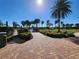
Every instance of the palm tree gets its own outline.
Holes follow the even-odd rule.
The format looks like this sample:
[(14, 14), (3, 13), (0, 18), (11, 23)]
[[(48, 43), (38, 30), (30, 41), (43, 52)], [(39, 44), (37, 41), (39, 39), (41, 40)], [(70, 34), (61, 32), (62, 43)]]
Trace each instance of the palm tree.
[(28, 24), (30, 30), (30, 27), (32, 23), (30, 20)]
[(53, 9), (52, 7), (52, 17), (55, 17), (58, 21), (58, 32), (60, 32), (60, 30), (61, 18), (65, 18), (69, 13), (70, 15), (71, 9), (70, 11), (71, 6), (70, 5), (70, 1), (66, 0), (57, 0), (55, 5)]
[(62, 26), (64, 30), (66, 27), (66, 26), (63, 22)]
[(27, 20), (25, 22), (27, 28), (28, 26), (29, 30), (32, 23), (31, 21)]
[(8, 21), (6, 21), (6, 27), (8, 27)]
[(64, 28), (63, 24), (64, 26), (64, 24), (63, 20), (62, 22), (61, 20), (61, 27)]
[(0, 27), (4, 26), (3, 25), (3, 23), (0, 19)]
[(55, 27), (56, 29), (56, 25), (58, 22), (59, 21), (55, 20)]
[(50, 20), (47, 20), (46, 25), (47, 23), (47, 28), (51, 27), (50, 26)]
[(38, 18), (34, 20), (35, 25), (36, 23), (36, 27), (37, 29), (39, 22), (40, 24), (40, 18), (39, 20)]
[(25, 21), (21, 21), (22, 26), (24, 27), (25, 25)]
[(16, 28), (18, 28), (16, 27), (20, 25), (16, 23), (18, 22), (13, 22), (13, 27)]
[(41, 21), (42, 26), (43, 28), (44, 21)]
[(76, 26), (74, 27), (79, 29), (79, 23), (76, 23), (75, 25)]
[(35, 21), (31, 21), (31, 23), (34, 27), (35, 25)]
[(70, 24), (70, 28), (72, 28), (74, 24), (72, 24), (74, 23)]
[(29, 25), (29, 20), (26, 20), (25, 22), (27, 29)]
[(67, 23), (66, 26), (67, 30), (68, 29), (70, 28), (70, 24)]

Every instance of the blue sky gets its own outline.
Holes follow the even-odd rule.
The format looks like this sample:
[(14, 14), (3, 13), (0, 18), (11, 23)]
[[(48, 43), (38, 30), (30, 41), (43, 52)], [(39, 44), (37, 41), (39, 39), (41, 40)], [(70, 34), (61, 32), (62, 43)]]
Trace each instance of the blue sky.
[[(15, 21), (20, 24), (21, 21), (24, 20), (31, 20), (29, 21), (36, 19), (34, 18), (39, 18), (41, 20), (45, 20), (43, 21), (50, 20), (50, 22), (54, 24), (55, 19), (51, 17), (51, 7), (54, 5), (55, 1), (56, 0), (44, 0), (43, 4), (41, 5), (43, 6), (37, 6), (39, 5), (35, 4), (36, 0), (0, 0), (0, 20), (2, 20), (5, 24), (5, 21), (8, 21), (10, 26), (14, 20)], [(71, 5), (72, 9), (71, 7), (72, 12), (69, 16), (62, 20), (63, 21), (65, 22), (63, 23), (79, 23), (79, 9), (78, 4), (79, 6), (79, 0), (69, 0), (73, 3)]]

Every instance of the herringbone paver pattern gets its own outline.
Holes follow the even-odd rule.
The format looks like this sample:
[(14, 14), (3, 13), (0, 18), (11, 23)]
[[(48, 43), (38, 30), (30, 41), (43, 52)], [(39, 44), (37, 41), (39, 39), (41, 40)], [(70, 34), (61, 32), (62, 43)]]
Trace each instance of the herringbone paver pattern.
[(0, 50), (0, 59), (79, 59), (79, 46), (69, 41), (67, 41), (67, 40), (63, 38), (64, 39), (57, 39), (48, 37), (43, 35), (39, 33), (33, 33), (33, 39), (31, 39), (31, 40), (26, 42), (22, 44), (18, 44), (14, 43), (15, 44), (9, 44), (5, 47), (1, 49)]

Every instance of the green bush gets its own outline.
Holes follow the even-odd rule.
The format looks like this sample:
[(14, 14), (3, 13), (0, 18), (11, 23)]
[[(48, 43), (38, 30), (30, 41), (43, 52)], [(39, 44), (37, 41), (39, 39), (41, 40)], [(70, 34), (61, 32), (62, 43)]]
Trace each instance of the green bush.
[(12, 27), (8, 27), (7, 30), (7, 36), (11, 36), (13, 34), (14, 30)]
[(75, 32), (72, 31), (68, 32), (70, 31), (63, 31), (59, 33), (57, 33), (57, 30), (52, 31), (54, 30), (41, 29), (43, 30), (39, 30), (39, 32), (50, 37), (57, 38), (64, 38), (71, 37), (75, 37), (73, 33)]
[(32, 39), (31, 38), (32, 36), (30, 32), (22, 32), (24, 33), (19, 33), (19, 35), (18, 35), (21, 39), (26, 40)]
[(0, 36), (0, 48), (4, 47), (6, 44), (6, 37), (4, 36)]
[(10, 35), (12, 36), (8, 36), (7, 38), (7, 42), (11, 42), (14, 38), (14, 36)]
[(18, 33), (29, 32), (29, 30), (25, 28), (22, 28), (18, 30)]
[(65, 37), (75, 37), (74, 33), (68, 32), (66, 34), (65, 32)]
[(7, 28), (5, 27), (0, 27), (0, 32), (6, 32), (7, 30)]

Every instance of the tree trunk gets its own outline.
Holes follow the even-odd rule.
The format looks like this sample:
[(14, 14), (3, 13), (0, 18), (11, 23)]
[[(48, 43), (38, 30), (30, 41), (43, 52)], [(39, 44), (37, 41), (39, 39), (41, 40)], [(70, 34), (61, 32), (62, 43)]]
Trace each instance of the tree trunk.
[(29, 28), (30, 30), (30, 26), (29, 24)]
[(60, 18), (58, 18), (58, 32), (60, 32)]
[(37, 25), (36, 23), (36, 27), (37, 29)]

